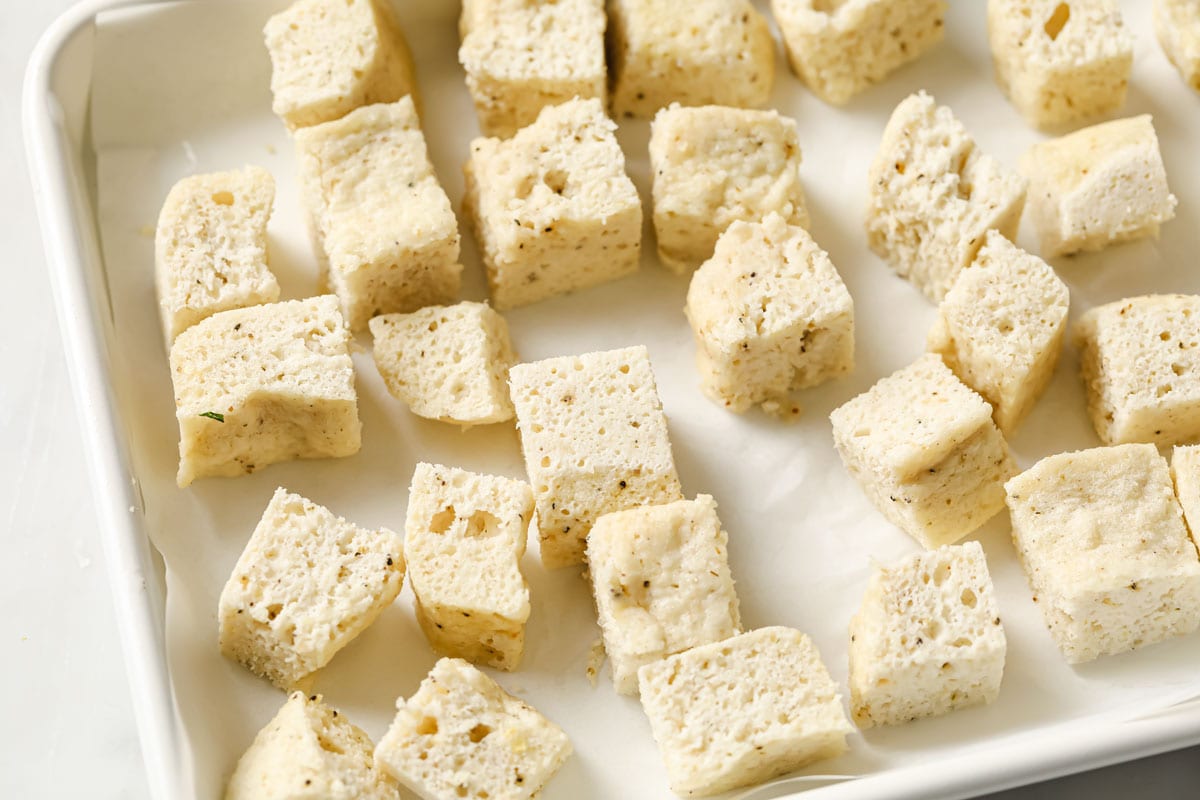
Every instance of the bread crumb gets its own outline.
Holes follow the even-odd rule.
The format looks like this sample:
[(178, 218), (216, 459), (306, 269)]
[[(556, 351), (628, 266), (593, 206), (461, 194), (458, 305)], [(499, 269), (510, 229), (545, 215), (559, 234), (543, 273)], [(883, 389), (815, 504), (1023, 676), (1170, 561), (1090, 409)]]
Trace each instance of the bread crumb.
[(597, 686), (598, 682), (598, 673), (604, 662), (606, 657), (606, 653), (602, 638), (596, 638), (591, 645), (585, 672), (589, 682), (593, 688)]
[(776, 400), (768, 400), (762, 403), (761, 408), (766, 414), (786, 423), (793, 423), (799, 420), (804, 410), (800, 404), (790, 400), (783, 402)]

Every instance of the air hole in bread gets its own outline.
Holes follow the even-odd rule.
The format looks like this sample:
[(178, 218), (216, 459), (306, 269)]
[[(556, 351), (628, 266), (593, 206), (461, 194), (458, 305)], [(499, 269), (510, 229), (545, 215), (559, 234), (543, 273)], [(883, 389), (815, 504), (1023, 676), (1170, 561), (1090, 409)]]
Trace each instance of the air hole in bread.
[(568, 176), (564, 171), (558, 170), (552, 170), (545, 174), (544, 181), (548, 188), (555, 193), (561, 195), (565, 195), (568, 184)]
[(318, 734), (318, 743), (322, 750), (336, 754), (344, 754), (344, 750), (340, 745), (326, 737)]
[(434, 533), (445, 533), (453, 523), (457, 515), (453, 506), (447, 506), (443, 511), (439, 512), (432, 517), (430, 521), (430, 530)]
[(466, 536), (477, 537), (489, 537), (497, 535), (500, 531), (499, 520), (495, 515), (483, 510), (477, 510), (469, 517), (466, 532)]

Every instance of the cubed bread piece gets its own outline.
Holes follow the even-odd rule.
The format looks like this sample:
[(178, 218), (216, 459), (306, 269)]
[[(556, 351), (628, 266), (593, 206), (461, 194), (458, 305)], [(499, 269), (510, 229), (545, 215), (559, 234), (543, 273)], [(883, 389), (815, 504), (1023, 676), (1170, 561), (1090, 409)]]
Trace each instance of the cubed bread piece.
[(587, 535), (600, 515), (644, 505), (664, 504), (683, 499), (668, 436), (666, 422), (646, 347), (638, 347), (554, 358), (514, 366), (510, 372), (511, 397), (516, 411), (526, 469), (533, 488), (539, 525), (541, 558), (545, 566), (555, 568), (583, 562)]
[(998, 84), (1021, 115), (1032, 125), (1041, 128), (1059, 127), (1120, 108), (1124, 104), (1132, 66), (1133, 42), (1124, 27), (1120, 14), (1113, 0), (988, 0), (987, 12), (989, 41)]
[(1176, 499), (1167, 462), (1152, 444), (1128, 444), (1055, 455), (1045, 458), (1006, 484), (1015, 547), (1050, 633), (1069, 664), (1082, 663), (1104, 655), (1120, 653), (1194, 631), (1200, 623), (1200, 561)]
[(933, 98), (922, 91), (903, 100), (893, 112), (869, 173), (869, 199), (865, 227), (871, 249), (888, 262), (892, 269), (922, 290), (933, 302), (940, 302), (963, 269), (971, 264), (990, 229), (1014, 240), (1025, 201), (1026, 181), (978, 149), (972, 137), (946, 106), (937, 106)]
[(815, 761), (839, 755), (846, 750), (845, 736), (853, 730), (845, 715), (837, 685), (831, 678), (811, 640), (798, 631), (782, 627), (767, 627), (692, 649), (646, 665), (638, 671), (641, 701), (664, 762), (672, 791), (682, 796), (707, 796), (770, 779)]
[(272, 64), (271, 90), (274, 96), (272, 109), (292, 130), (337, 119), (360, 106), (394, 102), (407, 95), (416, 95), (417, 89), (411, 53), (387, 0), (300, 0), (269, 19), (263, 31)]
[(1029, 180), (1029, 203), (1043, 258), (1101, 249), (1112, 244), (1158, 234), (1160, 225), (1174, 218), (1177, 199), (1171, 194), (1151, 117), (1144, 115), (1095, 125), (1062, 137), (1034, 144), (1022, 157), (1020, 169)]
[(1003, 482), (1017, 472), (1002, 434), (993, 422), (991, 406), (956, 377), (936, 354), (926, 354), (910, 365), (877, 382), (872, 388), (831, 412), (834, 443), (844, 463), (882, 514), (928, 549), (952, 543), (974, 531), (1004, 507)]
[(718, 519), (715, 502), (710, 495), (698, 495), (696, 499), (630, 509), (600, 516), (587, 537), (587, 561), (604, 642), (618, 693), (637, 694), (637, 671), (641, 666), (699, 645), (720, 641), (742, 632), (737, 597), (728, 562), (727, 535)]
[(466, 0), (460, 19), (461, 47), (458, 54), (484, 135), (506, 138), (535, 121), (542, 107), (564, 103), (576, 97), (606, 99), (607, 81), (604, 42), (606, 19), (603, 0)]
[(459, 234), (451, 204), (434, 173), (411, 97), (398, 102), (363, 107), (338, 120), (296, 131), (295, 138), (305, 202), (324, 278), (339, 299), (351, 331), (365, 330), (370, 318), (381, 314), (411, 312), (423, 306), (453, 302), (460, 289)]
[(1200, 445), (1174, 446), (1170, 466), (1171, 474), (1176, 496), (1184, 516), (1185, 522), (1194, 540), (1200, 531)]
[(996, 231), (988, 231), (986, 242), (970, 268), (963, 270), (940, 305), (937, 318), (928, 335), (928, 350), (938, 353), (957, 376), (992, 405), (995, 422), (1005, 435), (1010, 435), (1022, 421), (1051, 380), (1061, 350), (1069, 306), (1069, 289), (1045, 262), (1015, 246)]
[(1006, 641), (984, 552), (974, 541), (913, 555), (890, 565), (875, 567), (860, 607), (850, 624), (849, 667), (852, 717), (860, 727), (901, 724), (917, 719), (941, 715), (963, 707), (991, 703), (998, 696), (1005, 663)]
[(693, 0), (685, 3), (674, 0), (611, 0), (608, 5), (612, 103), (613, 115), (648, 118), (672, 102), (691, 107), (712, 104), (740, 107), (757, 107), (766, 104), (774, 80), (775, 58), (774, 42), (765, 18), (754, 8), (750, 0)]
[(530, 706), (504, 691), (498, 684), (467, 662), (446, 657), (438, 661), (412, 698), (397, 700), (397, 715), (374, 752), (379, 767), (425, 800), (458, 800), (463, 797), (523, 800), (537, 796), (573, 751), (565, 732)]
[(638, 270), (643, 212), (635, 186), (625, 173), (625, 158), (614, 134), (617, 126), (606, 116), (601, 101), (593, 98), (543, 108), (536, 121), (507, 141), (483, 137), (472, 142), (470, 158), (464, 167), (466, 181), (464, 207), (479, 243), (494, 306), (503, 310), (614, 280)]
[(349, 336), (335, 298), (329, 295), (216, 313), (180, 334), (171, 347), (170, 358), (180, 436), (180, 463), (176, 481), (182, 489), (198, 478), (213, 476), (240, 476), (277, 462), (300, 458), (342, 457), (357, 453), (361, 445), (361, 426), (358, 415), (354, 368), (349, 353)]
[(1157, 37), (1164, 52), (1190, 86), (1200, 92), (1200, 4), (1194, 0), (1154, 0), (1153, 17)]
[(694, 273), (689, 288), (685, 310), (697, 345), (697, 362), (705, 395), (739, 413), (753, 405), (786, 399), (793, 390), (813, 386), (852, 371), (854, 364), (854, 309), (852, 299), (830, 259), (803, 228), (789, 224), (774, 211), (759, 223), (735, 222), (719, 237), (714, 255)]
[(410, 486), (404, 550), (410, 581), (416, 597), (417, 619), (430, 642), (438, 652), (502, 669), (515, 669), (523, 655), (525, 623), (530, 613), (529, 590), (518, 565), (525, 551), (533, 514), (533, 496), (528, 483), (444, 466), (418, 463)]
[(506, 320), (484, 303), (463, 302), (452, 306), (431, 306), (409, 314), (391, 314), (372, 318), (368, 324), (374, 340), (374, 360), (389, 392), (420, 416), (465, 426), (503, 422), (513, 418), (514, 413), (507, 386), (508, 370), (516, 361)]
[(179, 333), (216, 312), (278, 301), (279, 285), (268, 267), (267, 228), (275, 193), (275, 182), (267, 171), (255, 166), (239, 170), (190, 176), (177, 182), (170, 190), (158, 218), (155, 241), (155, 277), (159, 309), (168, 348)]
[(306, 696), (301, 692), (293, 692), (271, 721), (257, 735), (251, 746), (240, 758), (227, 787), (224, 800), (396, 800), (399, 789), (392, 779), (374, 767), (373, 745), (366, 733), (323, 703), (320, 695)]
[(758, 222), (774, 211), (790, 224), (807, 227), (809, 219), (799, 173), (801, 155), (795, 121), (773, 110), (757, 111), (715, 106), (688, 108), (673, 105), (658, 112), (652, 124), (649, 151), (652, 175), (653, 217), (659, 257), (666, 266), (679, 273), (692, 271), (712, 255), (718, 237), (734, 221)]
[(335, 654), (366, 629), (399, 594), (405, 573), (401, 537), (388, 529), (370, 530), (360, 528), (307, 499), (278, 488), (248, 542), (219, 598), (219, 637), (221, 652), (283, 689), (299, 688), (310, 675), (328, 664)]
[(1081, 371), (1087, 394), (1089, 412), (1098, 436), (1106, 444), (1149, 442), (1165, 445), (1187, 442), (1200, 436), (1200, 295), (1148, 295), (1111, 303), (1088, 310), (1076, 323), (1071, 334), (1081, 353)]
[(946, 0), (772, 0), (772, 10), (783, 37), (791, 67), (814, 93), (827, 102), (840, 105), (904, 65), (917, 59), (943, 39)]

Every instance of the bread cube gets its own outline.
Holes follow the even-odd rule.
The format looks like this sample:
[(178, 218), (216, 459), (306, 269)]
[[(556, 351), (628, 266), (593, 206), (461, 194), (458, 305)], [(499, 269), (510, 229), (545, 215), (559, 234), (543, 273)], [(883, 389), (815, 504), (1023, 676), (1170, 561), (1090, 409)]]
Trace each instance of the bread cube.
[(528, 483), (427, 463), (418, 464), (411, 483), (405, 530), (404, 555), (416, 600), (417, 619), (430, 642), (438, 652), (502, 669), (515, 669), (523, 655), (525, 623), (530, 613), (529, 591), (519, 566), (532, 521), (533, 497)]
[(846, 750), (845, 736), (853, 730), (845, 715), (837, 688), (810, 639), (798, 631), (782, 627), (767, 627), (692, 649), (646, 665), (639, 670), (640, 698), (666, 767), (671, 790), (682, 796), (707, 796), (770, 779), (815, 761), (839, 755)]
[(1133, 44), (1113, 0), (988, 0), (987, 12), (989, 41), (998, 83), (1019, 113), (1032, 125), (1041, 128), (1059, 127), (1120, 108), (1124, 104), (1132, 66)]
[(333, 656), (367, 628), (399, 594), (405, 573), (402, 538), (388, 529), (368, 530), (356, 526), (306, 498), (278, 488), (248, 542), (219, 598), (219, 640), (222, 653), (283, 689), (301, 688), (311, 675), (329, 663)]
[(1193, 0), (1154, 0), (1153, 9), (1154, 26), (1160, 45), (1170, 61), (1174, 64), (1186, 82), (1194, 89), (1200, 91), (1200, 6)]
[(263, 31), (272, 64), (271, 89), (274, 97), (272, 109), (292, 130), (337, 119), (362, 106), (396, 101), (407, 95), (416, 95), (417, 87), (411, 53), (387, 0), (300, 0), (269, 19)]
[(394, 104), (368, 106), (352, 112), (341, 119), (297, 131), (295, 137), (304, 197), (325, 281), (338, 297), (351, 331), (365, 330), (370, 318), (381, 314), (411, 312), (423, 306), (453, 302), (460, 289), (459, 233), (450, 202), (433, 171), (412, 99), (407, 97)]
[(472, 224), (487, 273), (493, 305), (501, 311), (620, 278), (636, 271), (639, 266), (642, 212), (637, 191), (625, 172), (625, 159), (614, 133), (616, 126), (606, 117), (600, 100), (592, 98), (544, 108), (535, 123), (519, 131), (510, 140), (483, 138), (474, 140), (465, 170), (464, 210)]
[(525, 800), (538, 794), (573, 752), (565, 732), (530, 706), (512, 696), (479, 670), (460, 659), (444, 658), (438, 661), (412, 698), (397, 700), (397, 716), (375, 750), (376, 764), (410, 790), (426, 800), (457, 800), (462, 797)]
[(772, 10), (783, 37), (785, 48), (792, 68), (814, 93), (827, 102), (842, 106), (852, 97), (906, 64), (917, 59), (943, 39), (946, 0), (866, 0), (862, 2), (831, 2), (819, 0), (772, 0)]
[(607, 81), (604, 42), (606, 19), (603, 0), (466, 0), (460, 19), (461, 47), (458, 54), (484, 135), (506, 138), (535, 121), (542, 107), (564, 103), (576, 97), (606, 99)]
[(910, 365), (877, 382), (871, 389), (835, 409), (831, 415), (834, 443), (844, 463), (882, 515), (929, 549), (958, 541), (993, 517), (1004, 505), (1003, 483), (1017, 471), (1004, 438), (993, 421), (991, 406), (956, 377), (936, 354), (926, 354)]
[(349, 355), (349, 336), (334, 297), (324, 296), (219, 312), (182, 332), (171, 346), (170, 358), (180, 439), (180, 463), (176, 481), (181, 489), (202, 476), (244, 476), (272, 463), (299, 458), (345, 457), (357, 453), (361, 445), (361, 426), (358, 415), (353, 364)]
[(1194, 631), (1200, 624), (1200, 561), (1176, 499), (1167, 462), (1152, 444), (1128, 444), (1055, 455), (1045, 458), (1006, 484), (1015, 547), (1050, 634), (1070, 664), (1084, 663), (1100, 656), (1120, 653)]
[(612, 94), (611, 102), (614, 115), (648, 118), (672, 102), (691, 107), (712, 104), (740, 107), (757, 107), (766, 104), (774, 79), (775, 59), (774, 42), (766, 20), (748, 0), (694, 0), (685, 4), (672, 0), (613, 0), (608, 4)]
[(875, 567), (859, 610), (850, 623), (849, 663), (852, 719), (861, 727), (902, 724), (917, 719), (942, 715), (960, 708), (993, 702), (999, 693), (1006, 655), (1006, 640), (982, 547), (974, 541), (913, 555), (888, 566)]
[(252, 166), (239, 170), (190, 176), (177, 182), (170, 190), (158, 218), (155, 241), (155, 278), (159, 309), (168, 348), (180, 332), (217, 312), (278, 301), (279, 285), (268, 267), (267, 228), (275, 193), (274, 180), (266, 170)]
[(301, 692), (293, 692), (274, 718), (257, 734), (253, 743), (239, 760), (224, 795), (225, 800), (295, 800), (313, 798), (332, 800), (396, 800), (398, 788), (392, 779), (374, 768), (373, 745), (366, 733), (323, 703), (320, 695), (306, 696)]
[(1200, 328), (1200, 295), (1148, 295), (1095, 307), (1080, 318), (1071, 333), (1081, 353), (1081, 371), (1087, 394), (1089, 415), (1099, 437), (1106, 444), (1149, 442), (1167, 446), (1200, 438)]
[(774, 211), (790, 224), (807, 228), (809, 219), (799, 173), (801, 157), (795, 121), (773, 111), (757, 111), (713, 106), (686, 108), (674, 105), (659, 112), (652, 123), (649, 150), (652, 174), (653, 218), (659, 257), (667, 267), (678, 273), (691, 272), (712, 255), (719, 235), (734, 221), (758, 222)]
[(508, 370), (516, 361), (506, 320), (484, 303), (463, 302), (452, 306), (431, 306), (412, 313), (383, 315), (370, 320), (369, 327), (374, 339), (374, 361), (391, 395), (405, 403), (419, 416), (465, 426), (503, 422), (512, 419), (514, 414), (507, 386)]
[(901, 276), (915, 284), (931, 301), (940, 302), (963, 269), (971, 264), (990, 229), (1014, 240), (1025, 201), (1026, 181), (977, 149), (972, 137), (946, 106), (937, 106), (933, 98), (922, 92), (902, 100), (892, 114), (869, 172), (869, 196), (866, 225), (869, 246)]
[(1042, 256), (1047, 257), (1100, 250), (1112, 244), (1145, 237), (1157, 237), (1160, 225), (1174, 218), (1177, 201), (1170, 191), (1151, 116), (1143, 115), (1096, 125), (1057, 139), (1037, 143), (1023, 155), (1020, 167), (1029, 180), (1030, 212), (1039, 237)]
[(984, 245), (971, 267), (962, 271), (939, 307), (938, 315), (928, 335), (928, 349), (939, 354), (954, 373), (992, 405), (995, 423), (1006, 436), (1011, 434), (1023, 420), (1051, 380), (1060, 353), (1067, 320), (1069, 289), (1045, 262), (1013, 245), (996, 231), (989, 231)]
[(532, 484), (538, 519), (541, 556), (544, 565), (553, 569), (583, 562), (587, 535), (598, 518), (604, 514), (645, 505), (664, 504), (683, 499), (671, 449), (666, 422), (646, 347), (637, 347), (554, 358), (514, 366), (510, 372), (511, 395), (516, 412), (527, 473)]
[(685, 310), (697, 344), (697, 362), (705, 395), (739, 413), (756, 404), (785, 400), (793, 390), (813, 386), (852, 371), (854, 364), (854, 309), (852, 300), (831, 260), (802, 227), (788, 225), (783, 218), (773, 212), (760, 223), (735, 222), (719, 237), (714, 255), (691, 278)]
[(615, 512), (599, 517), (587, 538), (587, 561), (604, 642), (618, 693), (637, 694), (637, 671), (643, 665), (697, 646), (726, 639), (741, 632), (738, 601), (728, 563), (727, 536), (718, 518), (714, 499), (708, 495), (699, 495), (694, 499)]

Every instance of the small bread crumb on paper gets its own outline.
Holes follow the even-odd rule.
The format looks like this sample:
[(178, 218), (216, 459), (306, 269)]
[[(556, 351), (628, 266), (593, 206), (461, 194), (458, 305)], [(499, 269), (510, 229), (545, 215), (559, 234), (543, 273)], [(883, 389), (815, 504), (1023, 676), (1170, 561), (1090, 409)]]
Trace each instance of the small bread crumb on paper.
[(775, 418), (785, 422), (794, 422), (800, 419), (803, 410), (801, 405), (793, 401), (768, 400), (762, 403), (761, 408), (767, 414)]
[(603, 664), (606, 657), (606, 653), (602, 639), (598, 638), (593, 641), (590, 649), (586, 669), (586, 673), (588, 680), (592, 687), (596, 687), (598, 680), (598, 673)]

